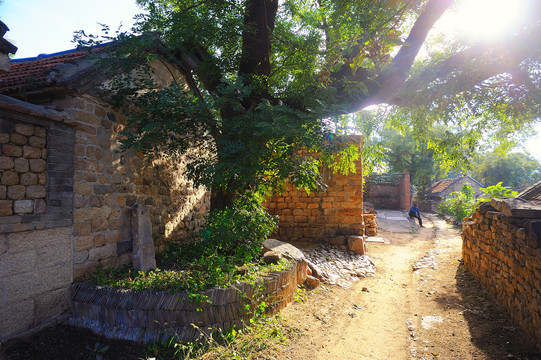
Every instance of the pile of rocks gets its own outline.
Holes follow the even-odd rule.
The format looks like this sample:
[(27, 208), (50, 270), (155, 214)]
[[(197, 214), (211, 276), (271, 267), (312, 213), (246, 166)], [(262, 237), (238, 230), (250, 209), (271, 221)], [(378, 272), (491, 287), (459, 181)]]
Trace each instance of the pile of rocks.
[[(303, 260), (307, 263), (306, 286), (312, 288), (319, 286), (321, 282), (334, 285), (338, 285), (346, 289), (352, 286), (352, 283), (361, 278), (375, 274), (374, 264), (370, 258), (366, 255), (349, 251), (346, 245), (341, 245), (321, 244), (316, 248), (300, 250), (292, 245), (275, 239), (268, 239), (263, 242), (263, 258), (265, 262), (270, 263), (276, 262), (281, 258), (285, 258), (297, 261)], [(350, 236), (354, 238), (361, 238), (354, 236)]]
[(303, 251), (309, 267), (312, 271), (315, 277), (328, 284), (336, 284), (346, 289), (352, 286), (352, 283), (364, 277), (369, 276), (374, 274), (374, 264), (368, 256), (347, 251), (342, 250), (339, 246), (335, 246), (328, 244), (323, 244), (316, 248)]

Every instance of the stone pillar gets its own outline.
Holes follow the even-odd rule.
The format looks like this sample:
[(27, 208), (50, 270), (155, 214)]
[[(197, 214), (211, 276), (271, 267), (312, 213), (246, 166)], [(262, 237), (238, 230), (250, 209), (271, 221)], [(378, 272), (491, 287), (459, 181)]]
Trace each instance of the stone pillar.
[(147, 271), (151, 269), (155, 269), (156, 265), (154, 245), (152, 238), (152, 225), (150, 220), (149, 211), (147, 207), (143, 205), (136, 205), (133, 206), (132, 213), (132, 228), (133, 250), (133, 265), (135, 270), (140, 271)]

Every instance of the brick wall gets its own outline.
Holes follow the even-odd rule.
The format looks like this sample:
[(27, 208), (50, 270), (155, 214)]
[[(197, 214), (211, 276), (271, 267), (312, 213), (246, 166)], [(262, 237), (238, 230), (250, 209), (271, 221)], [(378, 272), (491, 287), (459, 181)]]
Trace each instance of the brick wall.
[(365, 201), (369, 202), (377, 209), (384, 209), (409, 210), (411, 202), (410, 185), (410, 181), (409, 174), (372, 174), (366, 181)]
[(485, 202), (470, 219), (465, 219), (463, 226), (463, 252), (464, 266), (499, 302), (507, 311), (515, 322), (528, 334), (539, 350), (541, 350), (541, 284), (539, 280), (541, 276), (541, 220), (505, 216), (489, 204)]
[(278, 233), (274, 235), (282, 241), (292, 242), (301, 241), (315, 242), (341, 235), (364, 235), (363, 208), (362, 161), (358, 160), (356, 164), (356, 172), (345, 176), (341, 174), (334, 174), (328, 170), (323, 172), (325, 182), (328, 186), (327, 190), (321, 193), (313, 192), (309, 194), (302, 190), (298, 190), (291, 186), (282, 194), (273, 197), (266, 203), (270, 213), (279, 217)]

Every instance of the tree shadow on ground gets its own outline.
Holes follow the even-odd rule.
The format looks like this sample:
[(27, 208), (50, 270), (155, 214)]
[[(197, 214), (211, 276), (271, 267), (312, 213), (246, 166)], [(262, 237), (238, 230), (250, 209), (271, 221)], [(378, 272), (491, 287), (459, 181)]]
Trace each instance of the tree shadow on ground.
[(434, 300), (444, 308), (459, 310), (459, 314), (468, 325), (471, 336), (471, 340), (474, 345), (488, 355), (490, 359), (499, 359), (504, 354), (504, 358), (528, 360), (541, 360), (541, 354), (535, 350), (535, 343), (516, 325), (512, 321), (504, 309), (475, 279), (471, 274), (466, 271), (461, 260), (455, 274), (456, 288), (445, 294), (436, 295)]

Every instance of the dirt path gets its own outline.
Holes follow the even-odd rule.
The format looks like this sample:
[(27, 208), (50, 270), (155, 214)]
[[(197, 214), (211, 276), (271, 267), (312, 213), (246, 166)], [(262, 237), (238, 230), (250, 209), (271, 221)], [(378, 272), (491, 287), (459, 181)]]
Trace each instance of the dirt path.
[(461, 267), (461, 240), (459, 231), (435, 216), (428, 216), (425, 227), (413, 233), (397, 233), (382, 231), (378, 235), (390, 240), (390, 244), (368, 244), (368, 253), (376, 265), (376, 275), (359, 281), (349, 291), (336, 287), (322, 287), (310, 293), (307, 301), (290, 306), (281, 314), (296, 327), (300, 329), (300, 335), (285, 347), (281, 358), (297, 360), (304, 359), (394, 359), (538, 359), (524, 343), (526, 338), (501, 312), (497, 306)]

